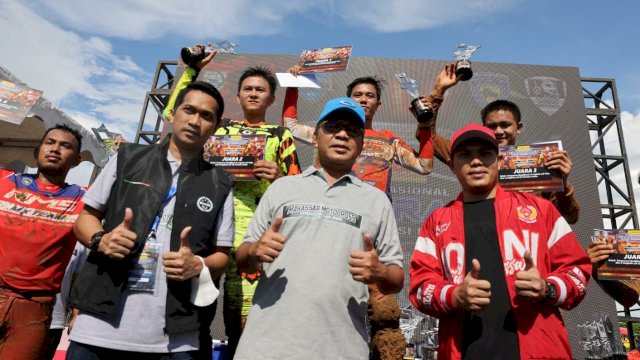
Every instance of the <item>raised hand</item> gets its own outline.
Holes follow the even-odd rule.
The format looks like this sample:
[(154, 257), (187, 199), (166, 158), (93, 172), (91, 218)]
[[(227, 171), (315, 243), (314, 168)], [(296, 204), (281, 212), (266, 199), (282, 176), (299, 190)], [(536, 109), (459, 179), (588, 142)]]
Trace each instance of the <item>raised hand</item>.
[(573, 163), (567, 151), (561, 150), (557, 150), (549, 153), (545, 161), (545, 165), (548, 169), (553, 170), (558, 170), (561, 174), (566, 183), (566, 181), (571, 171)]
[(275, 220), (271, 227), (265, 231), (259, 240), (251, 245), (249, 252), (249, 254), (260, 262), (272, 263), (279, 255), (284, 248), (285, 243), (285, 239), (283, 235), (279, 233), (279, 231), (283, 221), (282, 217), (278, 216)]
[(517, 295), (522, 298), (536, 300), (542, 300), (546, 295), (546, 282), (541, 276), (532, 258), (529, 250), (526, 250), (524, 255), (525, 269), (516, 273), (516, 277), (515, 286)]
[(189, 243), (188, 236), (192, 226), (187, 226), (182, 231), (180, 235), (180, 247), (178, 251), (167, 252), (163, 254), (163, 270), (169, 280), (182, 281), (189, 279), (197, 275), (199, 275), (203, 268), (203, 262), (192, 253)]
[(442, 94), (448, 89), (452, 87), (458, 83), (460, 79), (456, 75), (456, 65), (457, 64), (453, 63), (446, 64), (441, 72), (436, 79), (434, 87), (435, 90)]
[(609, 256), (615, 252), (613, 249), (613, 245), (609, 244), (605, 242), (593, 242), (588, 245), (587, 252), (592, 264), (595, 268), (599, 268), (605, 263)]
[(257, 178), (261, 179), (265, 179), (272, 182), (281, 176), (276, 162), (264, 160), (257, 160), (254, 164), (253, 173)]
[(374, 283), (380, 280), (384, 271), (384, 265), (380, 263), (377, 253), (373, 246), (372, 237), (366, 233), (363, 236), (363, 250), (357, 250), (351, 251), (348, 263), (350, 268), (349, 270), (354, 280), (368, 284)]
[(133, 218), (133, 213), (130, 208), (126, 208), (123, 220), (118, 226), (108, 233), (105, 234), (100, 241), (99, 246), (99, 251), (110, 258), (119, 260), (129, 255), (131, 251), (134, 247), (137, 236), (130, 228)]
[(491, 285), (489, 281), (479, 279), (479, 275), (481, 267), (479, 261), (476, 259), (472, 259), (472, 269), (468, 272), (460, 286), (456, 287), (453, 294), (454, 304), (455, 308), (463, 309), (469, 311), (479, 311), (484, 309), (490, 303), (491, 291)]
[[(205, 56), (203, 59), (197, 62), (192, 64), (194, 68), (198, 70), (199, 71), (201, 70), (207, 65), (211, 62), (217, 53), (217, 51), (213, 51)], [(193, 46), (199, 51), (202, 52), (206, 51), (205, 50), (205, 46), (201, 44), (197, 44)], [(211, 46), (211, 43), (209, 43), (208, 46)]]
[(300, 65), (296, 64), (297, 65), (293, 65), (290, 69), (289, 67), (288, 72), (295, 76), (299, 76), (302, 69), (302, 68)]

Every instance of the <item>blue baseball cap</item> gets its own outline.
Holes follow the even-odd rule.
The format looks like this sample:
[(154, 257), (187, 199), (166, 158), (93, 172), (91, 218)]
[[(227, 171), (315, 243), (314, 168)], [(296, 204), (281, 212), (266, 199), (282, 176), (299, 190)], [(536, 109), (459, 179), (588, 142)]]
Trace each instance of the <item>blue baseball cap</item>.
[(342, 97), (329, 100), (326, 104), (323, 111), (318, 119), (318, 123), (324, 120), (331, 114), (336, 111), (344, 111), (350, 113), (355, 116), (351, 117), (357, 121), (358, 125), (361, 125), (365, 129), (365, 113), (363, 108), (356, 102), (352, 99), (348, 97)]

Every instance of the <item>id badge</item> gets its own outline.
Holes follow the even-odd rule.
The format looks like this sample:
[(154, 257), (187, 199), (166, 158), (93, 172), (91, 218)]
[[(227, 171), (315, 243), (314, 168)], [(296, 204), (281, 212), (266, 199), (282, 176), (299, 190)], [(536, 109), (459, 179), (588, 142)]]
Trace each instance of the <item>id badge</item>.
[(135, 259), (133, 267), (128, 271), (128, 282), (127, 289), (131, 291), (138, 291), (154, 293), (156, 289), (156, 271), (158, 267), (158, 262), (160, 258), (162, 249), (162, 244), (157, 241), (155, 232), (152, 231), (147, 237), (143, 248)]

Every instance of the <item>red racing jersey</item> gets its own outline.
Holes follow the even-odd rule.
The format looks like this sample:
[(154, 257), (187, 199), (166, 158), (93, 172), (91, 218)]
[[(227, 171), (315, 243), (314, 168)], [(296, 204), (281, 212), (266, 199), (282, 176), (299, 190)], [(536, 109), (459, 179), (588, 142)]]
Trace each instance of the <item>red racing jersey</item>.
[(85, 191), (75, 185), (68, 185), (64, 187), (39, 182), (36, 175), (19, 174), (0, 168), (0, 286), (18, 292), (34, 291), (55, 294), (59, 292), (65, 270), (73, 251), (76, 241), (72, 228), (83, 206), (82, 199)]
[[(498, 186), (495, 200), (496, 228), (503, 261), (508, 292), (516, 323), (521, 358), (540, 358), (571, 359), (571, 348), (559, 308), (570, 309), (578, 305), (584, 297), (591, 270), (590, 260), (576, 238), (569, 225), (549, 201), (530, 193), (507, 192)], [(461, 359), (463, 324), (463, 311), (454, 308), (453, 291), (463, 280), (466, 275), (465, 262), (465, 242), (462, 194), (456, 200), (434, 211), (423, 224), (411, 259), (410, 270), (410, 300), (420, 311), (440, 319), (439, 336), (439, 359)], [(526, 301), (517, 297), (515, 287), (516, 273), (525, 269), (524, 252), (530, 251), (540, 275), (547, 281), (555, 284), (558, 292), (557, 302), (543, 301)]]

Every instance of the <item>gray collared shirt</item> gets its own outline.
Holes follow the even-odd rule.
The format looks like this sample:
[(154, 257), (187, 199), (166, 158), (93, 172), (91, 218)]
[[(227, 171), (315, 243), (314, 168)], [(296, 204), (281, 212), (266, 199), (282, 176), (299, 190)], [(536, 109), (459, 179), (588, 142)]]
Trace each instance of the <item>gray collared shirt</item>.
[(361, 181), (352, 173), (344, 175), (331, 185), (327, 183), (323, 170), (310, 167), (300, 175), (281, 178), (272, 184), (262, 198), (247, 231), (244, 242), (257, 242), (263, 232), (269, 228), (277, 216), (284, 217), (280, 232), (286, 239), (283, 250), (273, 263), (263, 265), (263, 273), (256, 290), (248, 321), (240, 342), (235, 359), (366, 359), (368, 354), (366, 322), (367, 286), (352, 279), (348, 264), (351, 250), (363, 250), (363, 236), (366, 232), (372, 236), (380, 261), (402, 267), (402, 253), (394, 213), (387, 196), (381, 191)]

